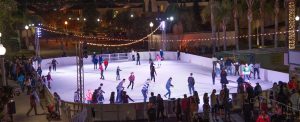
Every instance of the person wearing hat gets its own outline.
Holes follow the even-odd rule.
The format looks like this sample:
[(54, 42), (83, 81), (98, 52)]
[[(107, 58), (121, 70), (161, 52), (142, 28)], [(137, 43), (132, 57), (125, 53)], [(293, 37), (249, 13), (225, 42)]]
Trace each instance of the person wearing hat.
[(134, 74), (134, 72), (131, 72), (131, 74), (128, 79), (130, 82), (127, 88), (128, 89), (131, 85), (131, 89), (133, 89), (135, 77)]

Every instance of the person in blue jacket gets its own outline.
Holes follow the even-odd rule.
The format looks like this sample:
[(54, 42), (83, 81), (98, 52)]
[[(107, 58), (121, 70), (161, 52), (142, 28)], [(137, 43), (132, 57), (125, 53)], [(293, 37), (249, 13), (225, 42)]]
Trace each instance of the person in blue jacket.
[(171, 85), (172, 77), (170, 77), (167, 82), (166, 84), (166, 88), (168, 92), (163, 96), (167, 97), (168, 94), (168, 99), (170, 99), (171, 93), (170, 87), (173, 87), (172, 83)]
[(164, 54), (162, 49), (160, 49), (160, 56), (162, 60), (164, 60), (164, 56), (163, 58)]
[(103, 63), (103, 58), (101, 54), (99, 57), (98, 63), (99, 61), (99, 65)]
[(98, 59), (97, 58), (93, 58), (94, 70), (97, 69)]

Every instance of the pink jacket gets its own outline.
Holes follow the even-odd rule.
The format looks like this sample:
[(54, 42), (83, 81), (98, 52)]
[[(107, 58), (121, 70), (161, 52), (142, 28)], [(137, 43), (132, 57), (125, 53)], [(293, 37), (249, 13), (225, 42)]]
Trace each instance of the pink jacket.
[(133, 75), (134, 74), (130, 75), (128, 79), (130, 80), (128, 81), (134, 81), (135, 80), (135, 76)]

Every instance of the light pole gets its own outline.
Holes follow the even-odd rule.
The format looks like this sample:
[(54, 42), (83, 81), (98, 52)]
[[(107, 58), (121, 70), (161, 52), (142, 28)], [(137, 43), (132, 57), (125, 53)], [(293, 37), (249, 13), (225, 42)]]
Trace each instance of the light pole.
[(27, 25), (25, 25), (26, 34), (26, 38), (25, 43), (27, 49), (28, 47), (29, 42), (27, 41), (29, 41), (28, 36), (28, 32), (29, 26)]
[(67, 33), (67, 29), (68, 21), (66, 21), (64, 22), (65, 26), (65, 30)]
[(297, 33), (297, 39), (296, 43), (300, 41), (300, 22), (299, 24), (300, 17), (298, 16), (296, 16), (295, 19), (298, 25), (297, 31), (298, 35)]
[(153, 25), (154, 26), (153, 22), (150, 22), (149, 26), (150, 26), (151, 30), (150, 34), (151, 32), (150, 41), (148, 43), (148, 50), (150, 50), (152, 45), (150, 44), (152, 44), (152, 40), (153, 36), (151, 35), (153, 35), (152, 30)]
[[(5, 71), (4, 64), (4, 56), (6, 52), (6, 48), (2, 45), (2, 41), (0, 44), (0, 53), (1, 65), (2, 79), (2, 84), (0, 85), (5, 86), (7, 86), (8, 85), (8, 81), (7, 83), (5, 76), (6, 77), (5, 73), (6, 75)], [(4, 84), (5, 82), (5, 85)]]

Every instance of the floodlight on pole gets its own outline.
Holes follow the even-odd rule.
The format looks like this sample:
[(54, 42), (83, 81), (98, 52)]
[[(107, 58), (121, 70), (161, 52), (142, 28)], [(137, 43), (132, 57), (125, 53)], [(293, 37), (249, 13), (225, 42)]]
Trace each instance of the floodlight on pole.
[(300, 17), (298, 16), (296, 16), (295, 19), (297, 21), (299, 21)]
[(100, 19), (98, 17), (97, 22), (100, 22)]
[(64, 24), (67, 25), (68, 25), (68, 21), (65, 21)]
[(129, 16), (132, 18), (135, 16), (132, 14)]
[(174, 17), (172, 15), (170, 18), (170, 21), (173, 21), (174, 19)]
[(85, 21), (86, 21), (86, 18), (82, 19)]
[(28, 30), (29, 28), (29, 26), (27, 25), (25, 25), (25, 29)]
[(152, 28), (154, 26), (153, 22), (150, 22), (149, 26)]

